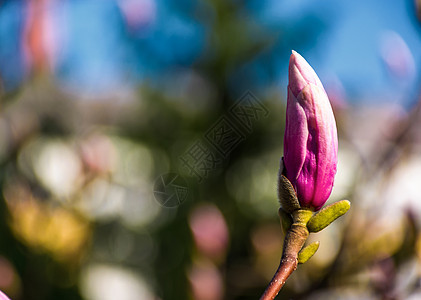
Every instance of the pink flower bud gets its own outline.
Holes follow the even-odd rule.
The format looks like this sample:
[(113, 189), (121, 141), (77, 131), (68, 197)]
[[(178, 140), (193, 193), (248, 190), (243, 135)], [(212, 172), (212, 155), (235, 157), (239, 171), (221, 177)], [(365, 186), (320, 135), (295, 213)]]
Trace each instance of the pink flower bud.
[(322, 84), (315, 72), (303, 57), (293, 50), (289, 64), (289, 78), (286, 119), (286, 125), (284, 139), (284, 173), (294, 187), (299, 201), (302, 207), (307, 207), (317, 211), (323, 206), (331, 193), (337, 166), (337, 155), (338, 145), (336, 123), (330, 103)]

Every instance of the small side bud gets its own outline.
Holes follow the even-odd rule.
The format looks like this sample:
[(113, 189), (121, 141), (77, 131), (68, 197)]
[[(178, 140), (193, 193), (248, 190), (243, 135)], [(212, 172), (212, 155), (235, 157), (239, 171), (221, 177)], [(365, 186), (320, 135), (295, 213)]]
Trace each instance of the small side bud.
[(316, 241), (303, 248), (298, 254), (298, 263), (301, 264), (305, 263), (306, 262), (315, 254), (319, 247), (320, 243), (319, 241)]
[(350, 202), (347, 200), (342, 200), (329, 205), (324, 208), (312, 216), (308, 222), (307, 225), (309, 232), (319, 232), (330, 224), (338, 218), (345, 214), (350, 208)]

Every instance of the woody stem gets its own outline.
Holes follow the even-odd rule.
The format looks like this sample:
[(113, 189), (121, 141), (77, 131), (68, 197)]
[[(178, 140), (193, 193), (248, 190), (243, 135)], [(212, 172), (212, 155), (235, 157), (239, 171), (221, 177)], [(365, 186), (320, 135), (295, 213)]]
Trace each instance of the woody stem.
[(293, 222), (285, 237), (282, 257), (278, 268), (270, 283), (261, 297), (260, 300), (273, 300), (277, 295), (290, 275), (296, 270), (298, 263), (298, 255), (309, 235), (306, 225), (312, 214), (312, 212), (308, 210), (300, 210), (293, 212)]

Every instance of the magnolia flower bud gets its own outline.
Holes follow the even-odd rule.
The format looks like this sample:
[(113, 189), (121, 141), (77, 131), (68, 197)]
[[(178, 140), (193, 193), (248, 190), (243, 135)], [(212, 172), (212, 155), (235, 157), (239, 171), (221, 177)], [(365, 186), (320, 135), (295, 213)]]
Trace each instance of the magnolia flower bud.
[(294, 188), (301, 206), (309, 208), (317, 211), (323, 206), (331, 193), (337, 166), (337, 153), (338, 147), (337, 132), (334, 115), (328, 98), (323, 86), (315, 72), (302, 56), (292, 50), (289, 65), (289, 79), (287, 103), (286, 122), (284, 141), (284, 173)]

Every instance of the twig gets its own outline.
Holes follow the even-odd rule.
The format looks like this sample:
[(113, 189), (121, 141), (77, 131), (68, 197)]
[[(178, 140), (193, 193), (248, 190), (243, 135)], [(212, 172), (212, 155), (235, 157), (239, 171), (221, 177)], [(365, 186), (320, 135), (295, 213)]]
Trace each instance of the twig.
[(278, 268), (270, 283), (261, 297), (260, 300), (273, 300), (277, 295), (281, 289), (284, 285), (289, 276), (296, 270), (298, 262), (298, 254), (308, 237), (309, 232), (306, 226), (306, 223), (308, 220), (303, 223), (301, 217), (294, 217), (294, 222), (291, 226), (285, 238), (283, 250), (283, 254)]
[(281, 289), (284, 285), (287, 279), (293, 272), (297, 266), (297, 259), (281, 259), (280, 264), (276, 272), (264, 293), (259, 300), (265, 300), (269, 299), (273, 300), (277, 295)]

